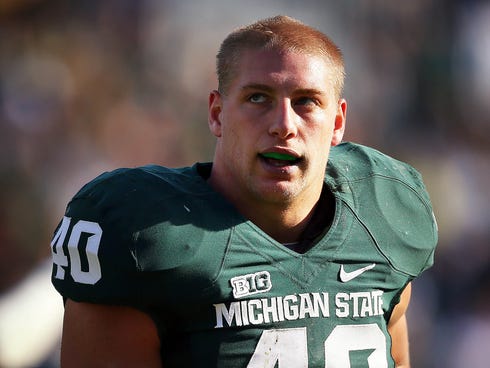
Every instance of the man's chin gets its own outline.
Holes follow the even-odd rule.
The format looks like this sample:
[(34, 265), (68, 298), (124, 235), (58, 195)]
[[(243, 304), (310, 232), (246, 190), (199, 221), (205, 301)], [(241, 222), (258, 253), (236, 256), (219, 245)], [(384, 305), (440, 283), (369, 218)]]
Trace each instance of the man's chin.
[(293, 182), (287, 181), (278, 181), (272, 182), (270, 181), (257, 186), (256, 187), (256, 193), (260, 198), (267, 202), (276, 202), (285, 204), (293, 201), (298, 196), (300, 192), (298, 188), (298, 184)]

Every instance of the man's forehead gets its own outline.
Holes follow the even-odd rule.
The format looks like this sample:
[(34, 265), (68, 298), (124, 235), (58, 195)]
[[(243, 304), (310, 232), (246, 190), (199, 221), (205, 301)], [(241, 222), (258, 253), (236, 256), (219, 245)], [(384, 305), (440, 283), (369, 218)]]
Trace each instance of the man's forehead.
[(247, 61), (253, 64), (260, 61), (283, 63), (287, 62), (293, 59), (312, 60), (323, 63), (327, 66), (330, 65), (328, 56), (326, 57), (320, 53), (315, 53), (305, 52), (301, 50), (297, 50), (277, 48), (245, 48), (239, 52), (239, 61)]
[(249, 88), (254, 88), (263, 90), (274, 89), (282, 85), (287, 85), (299, 89), (322, 91), (331, 86), (329, 82), (334, 71), (321, 56), (303, 54), (296, 52), (280, 52), (273, 50), (246, 50), (242, 55), (235, 71), (232, 85), (241, 89)]

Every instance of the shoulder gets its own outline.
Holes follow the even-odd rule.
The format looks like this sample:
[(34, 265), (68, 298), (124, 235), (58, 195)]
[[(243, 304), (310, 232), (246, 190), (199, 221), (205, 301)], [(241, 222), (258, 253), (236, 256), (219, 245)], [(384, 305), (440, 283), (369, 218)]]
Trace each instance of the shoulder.
[(394, 268), (415, 277), (433, 264), (434, 251), (437, 241), (437, 226), (429, 196), (419, 172), (411, 166), (371, 148), (350, 143), (344, 143), (332, 149), (326, 180), (335, 195), (350, 207), (354, 214), (371, 235), (380, 251), (388, 260)]
[(195, 166), (174, 169), (154, 165), (135, 168), (123, 168), (102, 174), (82, 187), (79, 192), (75, 194), (67, 206), (66, 215), (94, 220), (111, 227), (122, 228), (126, 231), (129, 223), (137, 227), (140, 222), (151, 221), (149, 217), (156, 206), (171, 208), (175, 202), (181, 198), (189, 195), (206, 193), (209, 189), (197, 172)]
[[(150, 198), (155, 199), (175, 196), (179, 193), (191, 191), (197, 189), (202, 181), (196, 171), (193, 167), (189, 167), (173, 169), (160, 166), (152, 165), (134, 168), (123, 168), (108, 172), (102, 174), (82, 187), (82, 189), (73, 197), (72, 202), (78, 200), (90, 200), (95, 207), (103, 209), (110, 206), (114, 203), (120, 205), (138, 205), (140, 199)], [(133, 201), (138, 199), (138, 203)]]
[(418, 171), (408, 164), (393, 158), (375, 149), (362, 145), (346, 142), (332, 148), (329, 161), (329, 174), (339, 179), (339, 182), (362, 180), (371, 177), (386, 177), (387, 179), (398, 180), (417, 189), (425, 190), (423, 185), (421, 176)]

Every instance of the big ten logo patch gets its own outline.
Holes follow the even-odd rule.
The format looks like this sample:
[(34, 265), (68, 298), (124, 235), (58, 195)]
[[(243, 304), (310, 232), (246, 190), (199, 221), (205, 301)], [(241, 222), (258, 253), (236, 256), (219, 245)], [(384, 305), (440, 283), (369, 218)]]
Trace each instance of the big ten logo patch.
[(260, 271), (258, 272), (234, 277), (230, 280), (233, 290), (233, 294), (235, 298), (241, 298), (250, 295), (266, 292), (270, 290), (272, 286), (271, 279), (269, 272), (265, 271)]

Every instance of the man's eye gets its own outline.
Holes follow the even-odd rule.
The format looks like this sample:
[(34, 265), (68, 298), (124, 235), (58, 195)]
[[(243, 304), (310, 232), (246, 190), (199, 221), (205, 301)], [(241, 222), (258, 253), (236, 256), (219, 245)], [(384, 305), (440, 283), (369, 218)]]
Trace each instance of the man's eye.
[(258, 93), (254, 93), (256, 94), (252, 94), (249, 98), (249, 101), (253, 103), (263, 103), (267, 101), (267, 97), (265, 95)]
[(308, 97), (301, 97), (296, 100), (296, 104), (299, 105), (308, 105), (312, 104), (316, 105), (317, 103), (317, 102), (314, 98)]

